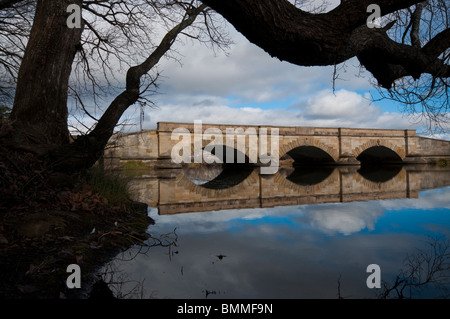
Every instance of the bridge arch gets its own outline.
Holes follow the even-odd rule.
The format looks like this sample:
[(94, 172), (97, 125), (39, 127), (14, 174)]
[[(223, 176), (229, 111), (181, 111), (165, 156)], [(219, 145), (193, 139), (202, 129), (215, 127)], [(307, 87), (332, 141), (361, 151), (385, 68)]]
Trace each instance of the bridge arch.
[[(245, 179), (223, 188), (217, 184), (213, 185), (197, 184), (184, 174), (182, 174), (177, 178), (175, 182), (180, 191), (184, 190), (191, 195), (196, 194), (196, 200), (208, 202), (212, 199), (220, 199), (224, 198), (228, 199), (244, 197), (248, 196), (248, 193), (252, 193), (256, 192), (253, 188), (259, 189), (259, 175), (257, 170), (252, 170), (245, 177)], [(220, 174), (211, 181), (213, 181), (219, 177), (220, 179)], [(242, 182), (247, 179), (247, 184)]]
[(329, 178), (332, 174), (336, 168), (333, 166), (315, 166), (313, 167), (297, 167), (295, 168), (287, 174), (286, 179), (291, 182), (299, 186), (313, 186), (321, 183)]
[(366, 180), (377, 184), (381, 183), (385, 183), (393, 179), (402, 171), (403, 167), (400, 165), (392, 165), (384, 166), (386, 165), (376, 166), (371, 166), (367, 167), (366, 165), (362, 165), (358, 171), (358, 175), (363, 177)]
[(325, 174), (315, 181), (311, 180), (304, 179), (300, 176), (296, 176), (296, 169), (281, 169), (274, 177), (274, 184), (278, 185), (278, 189), (283, 189), (286, 194), (290, 193), (285, 190), (293, 190), (292, 194), (295, 194), (295, 196), (302, 195), (306, 195), (312, 193), (325, 193), (329, 190), (329, 186), (335, 185), (339, 185), (339, 173), (337, 169), (331, 167), (331, 171)]
[(365, 163), (369, 164), (382, 163), (400, 163), (404, 160), (405, 156), (405, 152), (404, 148), (393, 144), (388, 141), (382, 140), (371, 140), (354, 149), (353, 152), (354, 156), (363, 164)]
[(295, 164), (330, 164), (334, 163), (339, 159), (339, 155), (337, 150), (330, 146), (324, 143), (317, 139), (305, 138), (304, 139), (296, 140), (284, 145), (280, 145), (280, 158), (285, 158), (288, 156), (293, 159)]
[[(203, 159), (210, 154), (214, 157), (210, 157), (210, 161), (213, 161), (219, 149), (222, 153), (221, 156), (222, 163), (223, 161), (223, 166), (234, 166), (234, 165), (238, 166), (241, 164), (250, 164), (250, 159), (247, 153), (247, 148), (245, 153), (242, 152), (235, 147), (231, 147), (225, 144), (219, 144), (217, 145), (207, 145), (202, 148), (203, 152)], [(231, 154), (232, 159), (229, 159)]]

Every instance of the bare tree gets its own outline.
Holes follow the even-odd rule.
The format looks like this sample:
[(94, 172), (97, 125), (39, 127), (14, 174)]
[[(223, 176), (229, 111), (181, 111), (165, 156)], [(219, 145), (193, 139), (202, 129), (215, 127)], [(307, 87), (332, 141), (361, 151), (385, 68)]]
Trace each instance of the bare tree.
[(7, 105), (12, 106), (15, 88), (17, 80), (18, 72), (25, 48), (31, 27), (34, 9), (33, 1), (23, 1), (17, 4), (13, 5), (13, 1), (1, 1), (0, 4), (0, 89), (0, 103)]

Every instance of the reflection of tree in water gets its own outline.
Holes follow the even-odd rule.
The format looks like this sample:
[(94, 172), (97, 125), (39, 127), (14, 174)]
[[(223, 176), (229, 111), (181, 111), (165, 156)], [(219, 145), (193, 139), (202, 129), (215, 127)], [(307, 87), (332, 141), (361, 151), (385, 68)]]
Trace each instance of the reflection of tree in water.
[(145, 297), (144, 284), (145, 279), (141, 281), (130, 279), (129, 276), (119, 269), (117, 262), (126, 262), (134, 260), (138, 255), (147, 254), (154, 247), (167, 247), (169, 251), (169, 259), (172, 254), (171, 247), (177, 247), (177, 243), (178, 237), (176, 233), (176, 228), (172, 232), (161, 235), (157, 237), (151, 236), (146, 240), (121, 253), (117, 256), (109, 263), (97, 274), (98, 280), (94, 283), (88, 299), (110, 299), (114, 298), (121, 299), (141, 299), (154, 297), (153, 293)]
[[(376, 298), (381, 299), (410, 299), (423, 297), (428, 299), (435, 298), (445, 299), (450, 297), (450, 240), (443, 235), (438, 237), (429, 237), (425, 248), (418, 249), (412, 254), (408, 254), (403, 263), (403, 267), (391, 282), (382, 280), (381, 292), (377, 292)], [(337, 282), (337, 296), (339, 300), (347, 298), (341, 294), (341, 274)]]
[(400, 299), (417, 297), (421, 294), (425, 295), (427, 299), (431, 297), (425, 294), (434, 293), (434, 298), (446, 298), (450, 297), (450, 240), (444, 236), (429, 238), (425, 249), (419, 249), (414, 253), (406, 257), (403, 267), (393, 282), (382, 282), (382, 290), (378, 297), (383, 299), (394, 298)]

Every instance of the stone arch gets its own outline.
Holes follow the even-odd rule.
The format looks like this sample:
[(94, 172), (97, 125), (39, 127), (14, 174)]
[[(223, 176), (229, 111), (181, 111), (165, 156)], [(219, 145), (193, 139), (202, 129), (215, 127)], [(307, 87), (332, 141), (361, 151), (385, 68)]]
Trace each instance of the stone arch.
[(281, 189), (293, 189), (296, 195), (313, 195), (319, 193), (326, 192), (328, 185), (336, 184), (339, 178), (338, 170), (334, 169), (328, 177), (316, 184), (308, 185), (300, 185), (288, 179), (289, 175), (288, 176), (284, 176), (278, 172), (274, 177), (274, 184), (279, 185), (278, 187)]
[(185, 189), (187, 193), (192, 194), (197, 194), (198, 198), (196, 199), (197, 201), (203, 198), (208, 200), (212, 198), (220, 199), (224, 198), (227, 199), (231, 199), (236, 197), (236, 195), (241, 196), (244, 194), (247, 196), (246, 192), (244, 188), (249, 185), (253, 185), (258, 183), (258, 172), (254, 169), (250, 174), (245, 180), (247, 182), (241, 181), (240, 183), (228, 188), (221, 189), (217, 188), (207, 188), (196, 184), (182, 174), (175, 181), (178, 187)]
[(352, 152), (356, 159), (357, 158), (366, 151), (373, 148), (374, 150), (380, 146), (380, 150), (387, 149), (391, 151), (397, 155), (402, 162), (404, 160), (406, 155), (404, 146), (399, 146), (392, 143), (391, 141), (382, 139), (373, 139), (364, 143), (359, 146), (354, 148)]
[(366, 180), (375, 183), (385, 183), (393, 179), (400, 173), (403, 168), (402, 165), (387, 165), (375, 166), (369, 165), (369, 167), (362, 165), (358, 170), (358, 176), (362, 176)]
[[(247, 164), (251, 163), (251, 161), (249, 157), (249, 152), (247, 144), (246, 146), (245, 153), (243, 153), (235, 147), (229, 146), (225, 144), (219, 144), (214, 146), (212, 152), (208, 149), (207, 145), (203, 145), (202, 148), (204, 156), (205, 156), (205, 152), (210, 154), (215, 155), (215, 150), (216, 152), (217, 148), (221, 148), (222, 150), (222, 158), (223, 164), (227, 165), (240, 164)], [(233, 161), (230, 163), (227, 162), (227, 153), (232, 151), (233, 155)], [(258, 160), (258, 158), (255, 159)]]
[(383, 181), (375, 181), (368, 179), (364, 176), (359, 173), (354, 175), (355, 182), (357, 185), (361, 185), (366, 191), (380, 192), (378, 191), (388, 192), (389, 190), (393, 190), (397, 189), (396, 184), (400, 180), (402, 185), (406, 179), (406, 170), (402, 167), (397, 174), (391, 178), (387, 180)]
[(290, 143), (280, 143), (280, 149), (279, 154), (281, 158), (296, 149), (303, 147), (310, 147), (315, 148), (322, 151), (326, 154), (335, 162), (337, 162), (339, 158), (339, 152), (334, 147), (327, 144), (320, 140), (320, 138), (308, 137), (302, 137), (289, 142)]

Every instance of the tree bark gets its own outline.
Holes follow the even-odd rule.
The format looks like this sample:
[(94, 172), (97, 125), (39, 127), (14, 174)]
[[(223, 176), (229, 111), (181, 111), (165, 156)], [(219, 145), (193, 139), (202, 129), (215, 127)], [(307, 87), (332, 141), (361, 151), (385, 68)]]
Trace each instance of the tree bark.
[(19, 72), (15, 98), (11, 117), (18, 132), (28, 132), (37, 143), (62, 145), (69, 143), (69, 133), (67, 123), (68, 113), (67, 104), (69, 79), (72, 65), (82, 33), (82, 28), (71, 29), (67, 27), (67, 19), (69, 15), (66, 11), (69, 4), (77, 4), (81, 6), (82, 0), (38, 0), (32, 29)]

